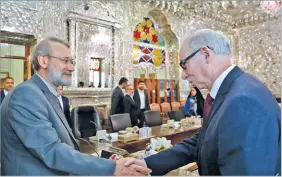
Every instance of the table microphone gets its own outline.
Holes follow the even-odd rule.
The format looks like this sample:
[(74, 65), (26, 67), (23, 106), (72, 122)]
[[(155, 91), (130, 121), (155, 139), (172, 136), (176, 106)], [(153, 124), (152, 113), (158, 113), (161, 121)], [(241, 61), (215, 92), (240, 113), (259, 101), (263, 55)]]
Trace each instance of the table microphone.
[(84, 141), (85, 142), (94, 150), (98, 157), (100, 157), (98, 153), (95, 149), (89, 142), (89, 141), (86, 140), (82, 138), (77, 138), (80, 140)]

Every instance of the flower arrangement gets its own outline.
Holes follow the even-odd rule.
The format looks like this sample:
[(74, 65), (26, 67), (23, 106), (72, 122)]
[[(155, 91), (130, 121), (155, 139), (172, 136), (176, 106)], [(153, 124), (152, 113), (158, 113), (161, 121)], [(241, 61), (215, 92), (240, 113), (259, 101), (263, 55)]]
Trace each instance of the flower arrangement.
[(172, 147), (171, 140), (168, 140), (164, 137), (160, 138), (159, 137), (157, 138), (153, 138), (150, 140), (150, 144), (153, 150), (157, 152), (160, 152), (165, 150), (171, 147)]

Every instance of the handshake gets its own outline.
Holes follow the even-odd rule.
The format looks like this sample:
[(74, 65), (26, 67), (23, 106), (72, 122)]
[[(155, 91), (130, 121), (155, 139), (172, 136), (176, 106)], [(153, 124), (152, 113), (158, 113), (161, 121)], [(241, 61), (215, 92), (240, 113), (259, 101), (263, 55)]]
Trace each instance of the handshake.
[(147, 168), (147, 166), (145, 160), (139, 160), (132, 158), (118, 158), (115, 154), (110, 157), (111, 160), (115, 160), (116, 162), (116, 168), (114, 174), (114, 176), (145, 176), (151, 173), (152, 172), (151, 169)]

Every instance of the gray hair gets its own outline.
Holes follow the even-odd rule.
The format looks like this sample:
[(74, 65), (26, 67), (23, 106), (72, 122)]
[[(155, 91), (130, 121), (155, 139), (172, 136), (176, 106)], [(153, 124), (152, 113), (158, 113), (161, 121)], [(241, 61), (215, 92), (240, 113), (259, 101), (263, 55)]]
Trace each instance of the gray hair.
[(198, 31), (193, 34), (188, 39), (188, 45), (189, 49), (188, 50), (192, 53), (200, 48), (204, 46), (208, 46), (212, 48), (214, 53), (217, 54), (230, 55), (231, 53), (231, 46), (230, 41), (226, 36), (215, 31), (210, 29), (203, 29)]
[(47, 37), (38, 43), (35, 47), (31, 56), (31, 60), (32, 66), (35, 71), (38, 71), (40, 69), (40, 65), (38, 61), (38, 56), (43, 55), (50, 55), (51, 51), (51, 44), (52, 42), (56, 42), (64, 45), (69, 48), (70, 48), (70, 45), (66, 42), (65, 41), (55, 37)]

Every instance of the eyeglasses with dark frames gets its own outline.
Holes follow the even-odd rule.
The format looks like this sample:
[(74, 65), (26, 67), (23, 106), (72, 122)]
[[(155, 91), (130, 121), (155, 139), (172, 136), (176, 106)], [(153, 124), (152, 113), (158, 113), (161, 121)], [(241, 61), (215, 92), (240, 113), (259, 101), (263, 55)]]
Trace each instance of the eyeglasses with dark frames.
[(74, 67), (76, 64), (76, 63), (74, 59), (64, 58), (54, 56), (50, 55), (47, 56), (55, 58), (61, 61), (65, 64), (68, 64), (69, 63), (73, 65)]
[[(186, 58), (180, 61), (180, 67), (185, 70), (186, 69), (185, 64), (186, 62), (198, 53), (201, 49), (201, 48), (197, 50), (190, 55)], [(208, 46), (205, 46), (211, 50), (212, 50), (214, 49)]]

